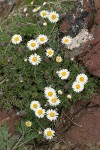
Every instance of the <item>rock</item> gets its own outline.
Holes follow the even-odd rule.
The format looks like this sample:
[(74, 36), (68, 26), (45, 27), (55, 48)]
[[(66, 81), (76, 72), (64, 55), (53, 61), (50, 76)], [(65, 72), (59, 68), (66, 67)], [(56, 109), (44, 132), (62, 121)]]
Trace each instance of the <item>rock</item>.
[(86, 28), (90, 29), (92, 27), (94, 20), (94, 14), (96, 10), (95, 11), (94, 1), (92, 0), (83, 0), (83, 3), (79, 0), (77, 4), (76, 3), (76, 8), (74, 10), (73, 9), (71, 13), (66, 15), (66, 16), (63, 20), (59, 28), (61, 33), (61, 36), (65, 34), (67, 34), (73, 37), (77, 35), (80, 31), (81, 29)]
[[(71, 108), (68, 110), (64, 110), (62, 117), (61, 115), (61, 120), (62, 122), (59, 122), (63, 125), (57, 125), (57, 129), (56, 130), (58, 135), (66, 142), (71, 146), (73, 146), (69, 149), (71, 150), (72, 147), (76, 149), (74, 150), (81, 150), (81, 146), (83, 150), (83, 147), (91, 143), (92, 144), (94, 144), (100, 141), (100, 125), (99, 127), (100, 121), (100, 95), (99, 93), (95, 93), (92, 98), (88, 101), (80, 101), (75, 104), (73, 104)], [(73, 121), (72, 119), (73, 123), (77, 123), (77, 125), (73, 124), (71, 127), (69, 122), (71, 122), (68, 118), (69, 117), (70, 119), (73, 118), (72, 116), (74, 116), (74, 120)], [(63, 123), (62, 119), (63, 120), (65, 120), (65, 123)], [(68, 117), (65, 116), (66, 113)], [(78, 125), (81, 125), (80, 128)], [(67, 130), (65, 130), (66, 128), (67, 126)]]
[(92, 105), (96, 105), (100, 106), (100, 94), (94, 94), (94, 96), (91, 102), (92, 102)]
[(95, 24), (99, 24), (100, 22), (100, 9), (99, 9), (96, 15), (94, 22)]
[(94, 0), (95, 6), (96, 11), (98, 11), (99, 8), (100, 10), (100, 0)]
[(97, 12), (95, 16), (94, 23), (94, 24), (91, 29), (90, 31), (93, 36), (93, 40), (88, 42), (89, 43), (86, 43), (84, 48), (83, 49), (82, 53), (79, 55), (78, 59), (80, 62), (81, 63), (86, 67), (89, 73), (95, 76), (100, 78), (100, 8), (98, 4), (98, 10), (97, 7), (97, 3), (95, 2), (99, 2), (98, 1), (94, 1), (95, 3), (95, 4)]
[(99, 127), (100, 119), (99, 120), (100, 113), (100, 109), (94, 109), (96, 110), (83, 111), (81, 115), (78, 118), (77, 116), (76, 122), (81, 125), (83, 126), (81, 128), (73, 126), (65, 136), (65, 138), (64, 136), (65, 140), (70, 142), (76, 145), (79, 144), (81, 145), (86, 144), (93, 143), (91, 144), (99, 142), (100, 138), (100, 125)]
[(94, 1), (92, 0), (83, 0), (83, 10), (88, 13), (88, 16), (85, 18), (84, 19), (86, 26), (88, 29), (91, 29), (92, 25), (93, 27), (94, 19), (95, 8)]
[[(69, 59), (71, 56), (76, 57), (76, 61), (77, 61), (86, 67), (88, 71), (90, 74), (100, 78), (100, 0), (78, 0), (77, 6), (71, 13), (66, 15), (66, 16), (62, 22), (59, 28), (61, 33), (60, 36), (61, 38), (66, 35), (70, 35), (71, 37), (75, 37), (80, 33), (83, 28), (88, 29), (89, 33), (93, 35), (93, 39), (85, 44), (76, 49), (73, 50), (73, 52), (68, 49), (66, 49), (66, 53)], [(62, 50), (65, 48), (63, 45)]]
[[(93, 7), (92, 8), (91, 10), (90, 7), (92, 3), (92, 7), (94, 2), (90, 3), (90, 2), (89, 0), (89, 5), (88, 2), (88, 0), (85, 0), (84, 4), (83, 2), (82, 4), (82, 0), (78, 0), (77, 4), (76, 2), (76, 6), (75, 8), (70, 14), (66, 14), (66, 15), (62, 20), (62, 22), (59, 28), (60, 32), (60, 38), (64, 37), (62, 36), (71, 35), (69, 36), (74, 37), (73, 44), (72, 44), (68, 46), (63, 45), (61, 48), (62, 51), (66, 51), (65, 55), (66, 59), (73, 58), (74, 58), (82, 52), (82, 48), (80, 47), (83, 47), (85, 42), (85, 39), (87, 39), (86, 42), (89, 38), (90, 40), (91, 35), (88, 32), (87, 28), (89, 29), (91, 25), (92, 27), (94, 17), (93, 14), (94, 11), (95, 13), (95, 8)], [(83, 37), (85, 37), (82, 41), (80, 37), (80, 43), (79, 40), (75, 41), (76, 38), (77, 40), (80, 36)], [(88, 19), (89, 21), (90, 19), (91, 23), (89, 22), (88, 24)], [(89, 34), (85, 36), (85, 33), (87, 33)], [(92, 18), (92, 21), (91, 20), (90, 18)], [(88, 5), (87, 5), (85, 4), (88, 4)], [(85, 31), (87, 32), (84, 32)]]

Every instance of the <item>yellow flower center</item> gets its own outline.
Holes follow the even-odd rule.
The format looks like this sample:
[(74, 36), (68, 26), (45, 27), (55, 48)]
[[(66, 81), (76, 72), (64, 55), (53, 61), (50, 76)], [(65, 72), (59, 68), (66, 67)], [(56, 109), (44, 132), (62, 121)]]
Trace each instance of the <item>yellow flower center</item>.
[(37, 104), (33, 104), (33, 108), (37, 108)]
[(80, 81), (83, 82), (84, 81), (84, 77), (80, 77)]
[(47, 136), (52, 136), (52, 132), (51, 131), (47, 131)]
[(43, 16), (46, 16), (48, 14), (45, 12), (43, 12)]
[(52, 111), (50, 114), (50, 117), (54, 117), (55, 115), (54, 111), (53, 113)]
[(64, 41), (64, 43), (68, 43), (69, 41), (70, 40), (66, 38)]
[(49, 97), (53, 96), (53, 92), (49, 91), (51, 92), (48, 92), (48, 96), (51, 96)]
[(53, 13), (51, 17), (53, 20), (57, 18), (58, 17), (54, 14)]
[(38, 110), (38, 114), (41, 115), (43, 114), (43, 110)]
[(27, 127), (30, 127), (31, 126), (31, 122), (29, 121), (27, 121), (26, 124)]
[(15, 37), (14, 39), (17, 43), (19, 41), (19, 37)]
[(80, 84), (76, 84), (76, 89), (80, 89)]
[(53, 52), (50, 50), (46, 53), (48, 53), (48, 55), (52, 55)]
[(43, 42), (45, 40), (44, 37), (41, 37), (40, 40), (41, 41)]
[(31, 45), (31, 47), (35, 47), (36, 45), (36, 43), (32, 42)]
[(37, 62), (37, 57), (34, 57), (32, 58), (33, 62)]
[(52, 98), (52, 103), (56, 103), (57, 99), (58, 98)]
[(66, 76), (68, 74), (66, 72), (62, 72), (62, 76)]

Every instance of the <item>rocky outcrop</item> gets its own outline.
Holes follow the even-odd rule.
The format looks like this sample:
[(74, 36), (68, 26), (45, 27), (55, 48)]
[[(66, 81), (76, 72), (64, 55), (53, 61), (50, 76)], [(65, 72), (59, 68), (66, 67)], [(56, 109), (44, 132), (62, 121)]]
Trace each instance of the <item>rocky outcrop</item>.
[(100, 2), (96, 0), (93, 2), (95, 3), (96, 13), (93, 26), (92, 27), (90, 31), (91, 32), (93, 36), (93, 40), (88, 42), (85, 46), (82, 53), (79, 55), (78, 59), (81, 63), (85, 65), (85, 66), (88, 70), (89, 73), (100, 78)]
[(94, 14), (96, 11), (94, 5), (94, 1), (92, 0), (79, 0), (77, 4), (76, 5), (75, 9), (74, 10), (73, 9), (71, 13), (66, 15), (63, 20), (59, 28), (60, 30), (61, 36), (65, 34), (67, 34), (71, 36), (72, 37), (76, 36), (81, 30), (81, 29), (86, 28), (90, 29), (93, 25), (94, 21)]
[[(62, 37), (65, 35), (70, 35), (71, 37), (75, 37), (83, 28), (88, 29), (89, 32), (93, 35), (93, 39), (90, 41), (89, 41), (77, 51), (77, 50), (73, 50), (79, 52), (73, 55), (76, 56), (77, 54), (76, 60), (87, 68), (88, 72), (93, 75), (97, 77), (100, 77), (100, 1), (98, 0), (79, 0), (77, 6), (71, 13), (66, 15), (63, 20), (59, 28), (60, 30), (60, 36)], [(73, 52), (68, 52), (71, 53)], [(82, 54), (81, 52), (82, 50)]]
[(73, 146), (67, 150), (72, 150), (72, 148), (76, 150), (81, 150), (81, 146), (82, 148), (82, 150), (86, 150), (82, 147), (89, 144), (94, 144), (98, 142), (100, 142), (100, 133), (99, 135), (100, 129), (100, 125), (99, 127), (100, 119), (99, 120), (100, 112), (100, 94), (96, 93), (95, 93), (92, 98), (88, 101), (80, 101), (75, 104), (72, 105), (69, 110), (63, 110), (62, 113), (59, 123), (57, 125), (57, 133), (65, 142), (69, 143), (69, 146)]

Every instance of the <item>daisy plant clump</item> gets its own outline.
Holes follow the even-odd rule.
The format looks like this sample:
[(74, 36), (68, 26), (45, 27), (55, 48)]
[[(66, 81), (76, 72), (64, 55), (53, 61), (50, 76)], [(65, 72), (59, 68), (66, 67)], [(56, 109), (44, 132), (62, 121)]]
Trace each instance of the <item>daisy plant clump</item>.
[[(0, 42), (0, 49), (1, 47), (0, 55), (2, 56), (2, 60), (0, 60), (1, 67), (0, 70), (1, 77), (0, 90), (1, 101), (0, 102), (0, 107), (8, 109), (12, 109), (14, 107), (19, 110), (24, 111), (25, 115), (23, 118), (24, 125), (28, 130), (32, 129), (34, 138), (35, 140), (36, 136), (39, 141), (44, 139), (51, 140), (56, 134), (55, 129), (54, 129), (56, 122), (59, 117), (59, 112), (62, 107), (69, 108), (73, 102), (83, 99), (88, 99), (92, 95), (97, 83), (89, 74), (84, 71), (82, 67), (73, 59), (73, 61), (66, 59), (66, 49), (62, 51), (61, 48), (61, 44), (68, 46), (73, 43), (73, 39), (68, 35), (60, 39), (59, 31), (59, 27), (60, 15), (71, 7), (71, 3), (66, 2), (66, 6), (64, 10), (61, 3), (61, 13), (58, 9), (58, 2), (55, 0), (53, 0), (43, 3), (43, 1), (37, 1), (24, 7), (28, 9), (23, 10), (21, 16), (20, 12), (10, 20), (8, 19), (6, 23), (8, 25), (3, 30), (3, 25), (1, 25)], [(53, 11), (54, 5), (57, 6)], [(29, 15), (26, 18), (26, 13)], [(68, 5), (70, 7), (67, 9)], [(8, 24), (10, 21), (10, 25)]]

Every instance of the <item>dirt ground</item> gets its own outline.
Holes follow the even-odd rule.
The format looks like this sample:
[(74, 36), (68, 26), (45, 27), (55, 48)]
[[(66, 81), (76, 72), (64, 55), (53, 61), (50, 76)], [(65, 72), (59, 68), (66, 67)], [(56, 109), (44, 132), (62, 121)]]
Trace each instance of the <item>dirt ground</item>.
[(19, 113), (15, 110), (7, 111), (3, 109), (0, 109), (0, 126), (1, 126), (5, 123), (7, 123), (9, 125), (9, 129), (10, 133), (14, 134), (15, 132), (15, 125), (16, 121), (20, 121), (21, 118)]

